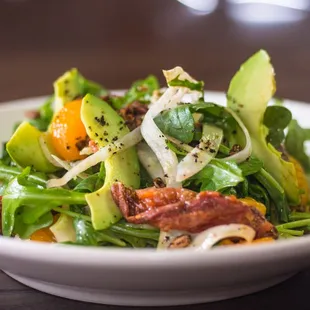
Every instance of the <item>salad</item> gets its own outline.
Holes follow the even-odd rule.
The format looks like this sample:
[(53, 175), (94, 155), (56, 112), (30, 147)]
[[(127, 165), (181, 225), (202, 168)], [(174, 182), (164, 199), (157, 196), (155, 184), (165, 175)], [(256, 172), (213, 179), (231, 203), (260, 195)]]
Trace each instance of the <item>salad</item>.
[(204, 92), (204, 82), (195, 79), (180, 67), (162, 71), (168, 85), (162, 89), (156, 77), (151, 74), (142, 80), (135, 81), (125, 93), (113, 93), (96, 83), (87, 79), (76, 69), (68, 70), (53, 83), (54, 92), (40, 108), (25, 115), (25, 120), (15, 126), (11, 138), (5, 144), (0, 163), (1, 228), (2, 236), (34, 241), (89, 246), (171, 249), (188, 248), (195, 250), (207, 250), (218, 246), (245, 245), (260, 242), (273, 242), (278, 239), (300, 237), (310, 230), (309, 193), (307, 174), (310, 170), (310, 160), (305, 151), (305, 142), (310, 139), (310, 129), (302, 128), (281, 101), (275, 97), (276, 86), (274, 70), (267, 52), (260, 50), (244, 62), (232, 79), (227, 90), (227, 105), (223, 106), (209, 101)]

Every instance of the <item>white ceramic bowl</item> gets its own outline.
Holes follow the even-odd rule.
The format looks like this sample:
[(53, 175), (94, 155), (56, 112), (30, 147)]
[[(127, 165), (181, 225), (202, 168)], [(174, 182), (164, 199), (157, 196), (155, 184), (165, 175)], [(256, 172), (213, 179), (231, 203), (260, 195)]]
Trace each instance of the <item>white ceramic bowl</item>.
[[(207, 302), (225, 299), (248, 294), (269, 287), (286, 279), (305, 268), (310, 267), (310, 236), (297, 239), (280, 241), (270, 244), (259, 244), (251, 246), (240, 246), (224, 248), (217, 248), (205, 253), (194, 253), (189, 250), (183, 250), (163, 252), (157, 252), (150, 250), (111, 249), (37, 243), (0, 237), (0, 268), (17, 280), (33, 288), (52, 294), (68, 298), (90, 302), (119, 305), (148, 306), (180, 305)], [(0, 141), (8, 140), (14, 122), (22, 119), (24, 111), (36, 107), (43, 102), (43, 98), (35, 98), (8, 103), (0, 106)], [(310, 112), (310, 106), (303, 103), (289, 101), (285, 102), (303, 126), (310, 126), (310, 121), (307, 116)], [(225, 97), (222, 93), (207, 92), (208, 100), (223, 104), (225, 103)]]

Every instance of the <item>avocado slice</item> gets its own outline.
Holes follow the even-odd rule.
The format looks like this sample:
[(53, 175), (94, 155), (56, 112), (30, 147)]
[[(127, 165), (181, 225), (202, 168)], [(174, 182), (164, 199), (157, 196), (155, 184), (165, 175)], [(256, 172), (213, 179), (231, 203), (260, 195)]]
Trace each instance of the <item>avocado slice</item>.
[[(119, 220), (122, 216), (120, 211), (112, 197), (110, 189), (112, 184), (117, 181), (121, 182), (126, 186), (138, 188), (140, 184), (139, 165), (137, 154), (135, 148), (133, 147), (119, 153), (113, 155), (105, 161), (105, 167), (106, 173), (105, 182), (102, 188), (95, 192), (85, 195), (86, 200), (90, 208), (93, 226), (97, 230), (105, 229)], [(112, 142), (117, 140), (127, 134), (129, 130), (124, 121), (108, 103), (92, 95), (88, 94), (83, 98), (81, 110), (81, 118), (83, 123), (90, 138), (96, 142), (101, 148)]]
[(66, 72), (55, 81), (53, 85), (54, 87), (54, 97), (55, 95), (54, 108), (55, 112), (59, 111), (63, 107), (65, 103), (73, 100), (79, 96), (83, 96), (88, 93), (100, 96), (105, 96), (108, 92), (104, 87), (97, 83), (93, 81), (85, 79), (83, 75), (75, 68), (74, 68)]
[(80, 74), (76, 68), (74, 68), (64, 73), (62, 76), (61, 76), (53, 83), (55, 99), (54, 104), (54, 109), (55, 113), (61, 109), (65, 103), (71, 101), (78, 96), (83, 94), (84, 88), (84, 77)]
[(264, 114), (268, 103), (275, 93), (276, 85), (274, 75), (274, 69), (270, 61), (270, 58), (266, 51), (260, 50), (246, 61), (235, 75), (231, 81), (227, 95), (227, 106), (237, 113), (247, 128), (252, 139), (253, 154), (263, 161), (265, 169), (273, 176), (284, 189), (290, 205), (298, 205), (300, 201), (300, 192), (297, 181), (296, 172), (294, 166), (291, 162), (286, 161), (281, 158), (281, 153), (276, 150), (272, 145), (266, 142), (266, 137), (268, 133), (268, 129), (263, 124)]
[(51, 164), (46, 158), (40, 146), (39, 139), (42, 134), (37, 128), (33, 126), (28, 122), (24, 121), (18, 127), (11, 138), (6, 145), (6, 149), (12, 160), (22, 167), (32, 166), (38, 171), (48, 173), (54, 172), (59, 169)]

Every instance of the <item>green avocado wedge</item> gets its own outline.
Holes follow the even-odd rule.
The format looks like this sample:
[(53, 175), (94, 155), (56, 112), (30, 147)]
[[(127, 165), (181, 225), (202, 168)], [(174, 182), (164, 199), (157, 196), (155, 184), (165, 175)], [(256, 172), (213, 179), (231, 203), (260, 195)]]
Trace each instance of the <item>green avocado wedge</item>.
[(252, 139), (253, 154), (263, 161), (265, 169), (271, 174), (284, 189), (287, 198), (290, 205), (298, 205), (300, 201), (300, 191), (298, 187), (295, 168), (293, 164), (281, 158), (281, 152), (277, 151), (272, 145), (266, 142), (266, 137), (268, 133), (268, 129), (263, 124), (264, 114), (268, 103), (274, 95), (276, 89), (276, 85), (274, 75), (274, 69), (270, 61), (270, 58), (266, 51), (260, 50), (246, 61), (240, 68), (233, 78), (230, 84), (227, 96), (227, 106), (237, 113), (247, 128)]
[(37, 128), (33, 126), (28, 122), (24, 121), (18, 127), (6, 145), (7, 151), (13, 161), (20, 166), (24, 168), (28, 166), (32, 166), (36, 170), (40, 172), (49, 173), (54, 172), (59, 169), (50, 163), (46, 158), (40, 146), (39, 139), (42, 134)]
[[(85, 197), (91, 211), (91, 215), (93, 226), (96, 230), (106, 229), (112, 224), (120, 220), (122, 216), (120, 210), (113, 200), (110, 188), (113, 183), (118, 181), (129, 187), (138, 188), (140, 184), (139, 167), (139, 163), (136, 151), (133, 147), (119, 153), (113, 155), (105, 161), (105, 167), (106, 173), (105, 182), (102, 188), (95, 192), (86, 195)], [(124, 121), (108, 103), (92, 95), (88, 94), (83, 98), (81, 110), (81, 118), (83, 123), (90, 138), (96, 142), (101, 148), (110, 143), (117, 140), (130, 132)]]
[(84, 79), (82, 75), (78, 71), (77, 69), (73, 68), (65, 73), (56, 80), (53, 84), (54, 88), (55, 102), (55, 113), (63, 107), (65, 103), (71, 101), (78, 96), (82, 94), (84, 89), (83, 87), (84, 83), (83, 84)]

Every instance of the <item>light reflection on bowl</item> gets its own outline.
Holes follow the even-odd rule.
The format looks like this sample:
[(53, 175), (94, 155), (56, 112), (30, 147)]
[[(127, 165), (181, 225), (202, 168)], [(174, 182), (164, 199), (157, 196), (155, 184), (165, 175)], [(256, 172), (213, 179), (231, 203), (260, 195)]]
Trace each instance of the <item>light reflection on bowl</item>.
[(181, 3), (189, 8), (193, 14), (198, 15), (205, 15), (210, 14), (215, 11), (218, 6), (219, 2), (219, 0), (177, 0)]
[(234, 21), (250, 24), (275, 24), (294, 23), (302, 20), (307, 17), (310, 4), (308, 0), (227, 0), (228, 5), (227, 10), (228, 16), (232, 18)]

